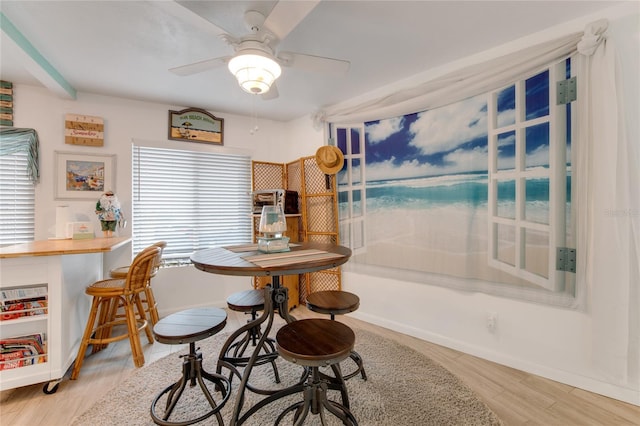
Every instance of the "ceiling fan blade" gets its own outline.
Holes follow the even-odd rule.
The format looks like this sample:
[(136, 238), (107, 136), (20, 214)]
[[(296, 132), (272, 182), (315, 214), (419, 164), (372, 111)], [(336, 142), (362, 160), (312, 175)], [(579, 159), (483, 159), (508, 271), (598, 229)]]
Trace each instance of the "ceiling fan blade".
[(162, 9), (182, 22), (206, 32), (214, 36), (218, 36), (226, 32), (213, 23), (206, 19), (174, 0), (170, 0), (168, 1), (152, 1), (153, 5)]
[(286, 1), (280, 0), (274, 7), (264, 22), (264, 26), (277, 36), (279, 40), (283, 40), (317, 5), (321, 0), (305, 1)]
[(345, 74), (350, 69), (350, 62), (348, 61), (324, 57), (288, 52), (279, 52), (278, 57), (284, 66), (291, 67), (307, 71), (329, 74), (340, 75)]
[(177, 75), (182, 76), (186, 76), (191, 75), (213, 69), (217, 68), (225, 64), (229, 61), (231, 57), (221, 57), (217, 58), (209, 59), (193, 63), (186, 65), (175, 67), (168, 70)]
[(265, 100), (270, 100), (275, 99), (279, 97), (279, 94), (276, 83), (274, 81), (270, 87), (269, 91), (261, 95), (262, 99)]

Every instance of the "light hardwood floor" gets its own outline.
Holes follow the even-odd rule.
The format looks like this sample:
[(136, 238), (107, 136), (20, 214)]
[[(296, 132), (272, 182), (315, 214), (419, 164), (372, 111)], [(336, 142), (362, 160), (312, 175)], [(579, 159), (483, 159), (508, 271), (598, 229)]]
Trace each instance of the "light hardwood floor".
[[(640, 407), (628, 404), (503, 366), (351, 318), (347, 315), (339, 318), (347, 324), (363, 328), (395, 340), (416, 350), (439, 362), (469, 385), (491, 408), (501, 418), (505, 425), (640, 425)], [(135, 368), (131, 359), (128, 340), (110, 345), (107, 349), (86, 358), (78, 380), (68, 381), (68, 374), (61, 383), (57, 392), (48, 396), (42, 392), (43, 384), (39, 384), (0, 392), (0, 425), (60, 426), (70, 424), (74, 418), (86, 410)], [(184, 351), (182, 347), (164, 345), (156, 342), (152, 345), (147, 344), (143, 334), (142, 339), (147, 364), (172, 352)], [(229, 311), (227, 330), (245, 323), (247, 317), (240, 313)], [(298, 318), (308, 318), (321, 316), (299, 307), (292, 312)]]

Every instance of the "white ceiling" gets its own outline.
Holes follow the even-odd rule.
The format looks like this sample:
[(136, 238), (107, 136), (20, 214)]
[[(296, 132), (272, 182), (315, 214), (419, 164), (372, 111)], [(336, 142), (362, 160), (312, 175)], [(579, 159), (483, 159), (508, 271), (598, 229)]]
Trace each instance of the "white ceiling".
[[(211, 58), (231, 55), (234, 50), (217, 36), (223, 30), (239, 37), (247, 33), (243, 19), (244, 10), (255, 9), (268, 15), (277, 1), (180, 1), (178, 5), (165, 1), (21, 1), (1, 0), (0, 11), (63, 78), (77, 91), (164, 103), (177, 106), (203, 108), (213, 112), (247, 115), (286, 121), (313, 113), (322, 107), (341, 102), (430, 69), (620, 3), (609, 1), (322, 1), (278, 44), (277, 49), (351, 61), (347, 75), (326, 75), (286, 67), (277, 82), (279, 95), (278, 99), (266, 100), (243, 92), (225, 66), (188, 76), (178, 76), (168, 71), (170, 68)], [(43, 73), (3, 29), (0, 38), (0, 78), (15, 83), (42, 85), (49, 73), (39, 79), (33, 76)]]

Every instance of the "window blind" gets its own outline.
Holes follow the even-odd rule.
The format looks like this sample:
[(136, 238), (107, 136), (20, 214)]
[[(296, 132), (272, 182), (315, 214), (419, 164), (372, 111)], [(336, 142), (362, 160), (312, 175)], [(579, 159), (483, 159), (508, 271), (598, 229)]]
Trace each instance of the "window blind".
[(184, 150), (168, 149), (133, 145), (133, 197), (132, 234), (134, 255), (149, 245), (162, 240), (168, 242), (163, 254), (163, 263), (189, 263), (189, 257), (195, 251), (212, 247), (247, 243), (251, 242), (251, 165), (249, 156)]
[(12, 244), (33, 241), (35, 232), (35, 187), (27, 172), (29, 159), (26, 150), (10, 154), (0, 155), (0, 245)]

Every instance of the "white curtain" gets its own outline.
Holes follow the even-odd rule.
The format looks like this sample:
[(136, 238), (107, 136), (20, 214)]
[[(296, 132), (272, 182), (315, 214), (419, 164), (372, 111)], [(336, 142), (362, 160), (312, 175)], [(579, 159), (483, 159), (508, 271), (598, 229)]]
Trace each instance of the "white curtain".
[(578, 243), (577, 276), (586, 292), (580, 295), (586, 300), (592, 323), (592, 355), (594, 368), (617, 382), (624, 382), (629, 375), (630, 339), (632, 333), (630, 315), (634, 315), (633, 295), (637, 293), (639, 272), (638, 255), (640, 246), (638, 172), (637, 156), (633, 152), (625, 131), (626, 117), (623, 106), (623, 94), (619, 78), (619, 69), (613, 41), (606, 38), (607, 21), (599, 21), (587, 26), (583, 39), (578, 45), (578, 59), (582, 84), (578, 83), (578, 129), (573, 145), (575, 156), (574, 164), (577, 181), (577, 193), (573, 203), (576, 210), (578, 227), (577, 238)]
[(344, 107), (336, 106), (326, 108), (316, 113), (312, 118), (316, 125), (326, 122), (333, 123), (339, 122), (344, 123), (363, 122), (399, 116), (451, 104), (511, 84), (525, 73), (545, 67), (549, 64), (575, 54), (577, 43), (581, 40), (583, 33), (575, 33), (482, 63), (473, 65), (420, 84), (357, 105)]

